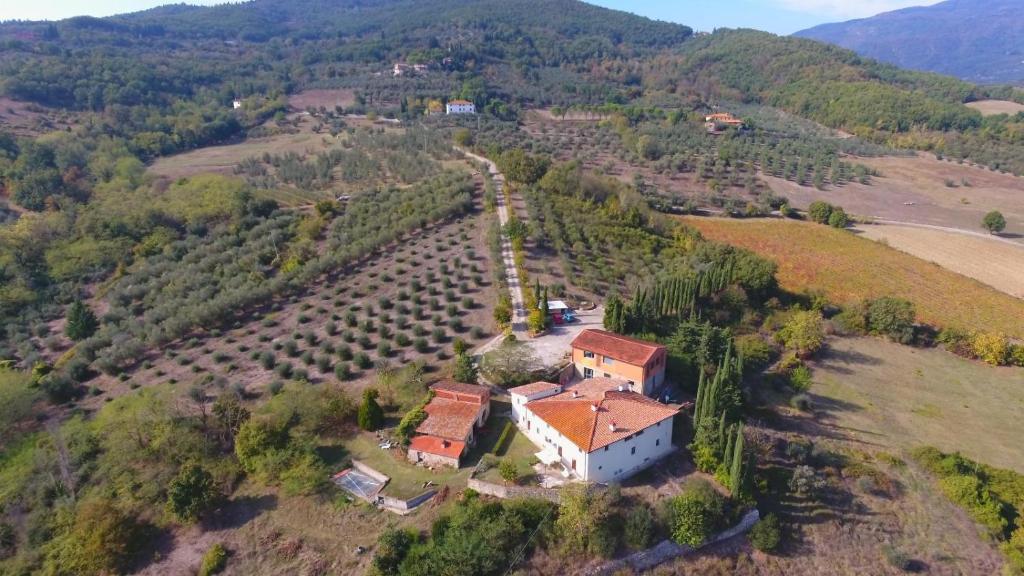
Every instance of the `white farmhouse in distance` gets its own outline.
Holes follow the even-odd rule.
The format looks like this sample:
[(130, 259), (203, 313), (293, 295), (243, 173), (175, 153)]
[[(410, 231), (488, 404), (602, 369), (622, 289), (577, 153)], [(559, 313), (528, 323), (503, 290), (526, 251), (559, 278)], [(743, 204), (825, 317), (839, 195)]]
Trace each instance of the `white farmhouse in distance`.
[(465, 100), (454, 100), (447, 103), (446, 108), (446, 114), (450, 115), (455, 114), (476, 114), (475, 104)]
[(239, 100), (234, 100), (233, 103), (233, 109), (240, 109), (242, 106), (242, 102)]
[(624, 381), (596, 376), (565, 388), (560, 385), (540, 382), (510, 389), (513, 418), (521, 431), (541, 449), (536, 457), (547, 466), (561, 465), (565, 476), (571, 475), (583, 481), (605, 483), (622, 480), (652, 465), (673, 451), (672, 440), (673, 421), (679, 407), (666, 405), (631, 390)]

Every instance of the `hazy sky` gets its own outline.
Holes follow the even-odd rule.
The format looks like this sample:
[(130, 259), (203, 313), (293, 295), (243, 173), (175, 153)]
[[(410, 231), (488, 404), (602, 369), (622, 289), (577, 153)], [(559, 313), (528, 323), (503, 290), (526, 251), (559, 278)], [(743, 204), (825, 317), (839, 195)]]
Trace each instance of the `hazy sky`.
[[(748, 27), (786, 34), (821, 23), (868, 16), (881, 12), (914, 5), (934, 4), (938, 0), (589, 0), (596, 4), (626, 10), (650, 17), (687, 24), (699, 30), (709, 31), (719, 27)], [(4, 0), (0, 4), (0, 20), (19, 19), (58, 19), (83, 14), (101, 16), (133, 11), (169, 3), (165, 0)], [(224, 0), (189, 0), (191, 4), (217, 4)]]

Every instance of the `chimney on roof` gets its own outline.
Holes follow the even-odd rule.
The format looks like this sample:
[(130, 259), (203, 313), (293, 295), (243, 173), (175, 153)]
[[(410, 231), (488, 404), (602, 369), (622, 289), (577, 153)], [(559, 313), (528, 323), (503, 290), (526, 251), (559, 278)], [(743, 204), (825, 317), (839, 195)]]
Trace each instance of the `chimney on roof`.
[(450, 442), (447, 440), (442, 440), (442, 445), (444, 448), (448, 448), (450, 446)]
[(623, 392), (625, 391), (624, 386), (620, 384), (617, 388), (619, 392)]
[(599, 408), (598, 402), (597, 404), (596, 402), (591, 404), (591, 409), (593, 412), (597, 412)]
[(577, 390), (573, 390), (572, 393), (572, 398), (578, 398), (579, 396), (578, 392)]
[(614, 420), (609, 423), (608, 427), (610, 432), (616, 432), (617, 428), (616, 422)]

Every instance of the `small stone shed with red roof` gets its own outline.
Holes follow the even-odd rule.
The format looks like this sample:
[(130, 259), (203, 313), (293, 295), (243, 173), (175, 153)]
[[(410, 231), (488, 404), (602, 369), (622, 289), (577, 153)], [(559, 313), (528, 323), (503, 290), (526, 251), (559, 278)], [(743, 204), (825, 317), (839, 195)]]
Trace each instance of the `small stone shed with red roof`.
[(490, 413), (490, 390), (486, 387), (459, 383), (447, 379), (431, 386), (434, 396), (424, 409), (428, 416), (416, 430), (416, 434), (411, 440), (407, 455), (411, 462), (434, 466), (448, 466), (458, 468), (467, 449), (475, 444), (475, 432), (485, 424)]

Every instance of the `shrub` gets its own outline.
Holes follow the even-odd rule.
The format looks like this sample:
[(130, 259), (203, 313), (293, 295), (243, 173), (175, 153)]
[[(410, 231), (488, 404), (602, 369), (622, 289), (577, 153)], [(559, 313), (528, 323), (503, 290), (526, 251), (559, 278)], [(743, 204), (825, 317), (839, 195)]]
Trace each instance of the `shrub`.
[(873, 333), (887, 336), (892, 340), (907, 344), (913, 342), (913, 326), (915, 319), (915, 311), (912, 303), (903, 299), (891, 297), (882, 297), (868, 302), (866, 307), (867, 311), (867, 321), (868, 329)]
[(350, 346), (343, 344), (336, 349), (336, 353), (339, 358), (344, 361), (348, 361), (352, 360), (353, 354)]
[(1013, 351), (1012, 345), (1007, 337), (1001, 334), (981, 333), (979, 332), (971, 336), (971, 346), (973, 354), (979, 359), (989, 364), (996, 366), (1001, 366), (1009, 364), (1011, 362)]
[(335, 377), (340, 381), (346, 381), (352, 379), (352, 374), (350, 366), (347, 362), (340, 362), (335, 365), (334, 369)]
[(377, 401), (379, 393), (374, 389), (366, 389), (363, 394), (363, 399), (358, 411), (357, 419), (359, 427), (364, 430), (373, 431), (379, 429), (383, 421), (383, 411)]
[(442, 328), (436, 328), (432, 330), (431, 335), (434, 342), (438, 344), (441, 344), (445, 342), (447, 338), (445, 330)]
[(392, 350), (391, 345), (385, 341), (380, 341), (377, 345), (377, 353), (379, 357), (384, 358), (391, 356)]
[(285, 342), (283, 347), (285, 352), (288, 356), (293, 358), (299, 355), (298, 344), (293, 340), (289, 340)]
[(776, 550), (781, 542), (781, 527), (778, 518), (773, 514), (768, 514), (757, 522), (752, 528), (748, 536), (751, 545), (756, 549), (763, 552), (770, 553)]
[(271, 396), (275, 396), (281, 392), (284, 387), (284, 383), (280, 380), (272, 380), (268, 385), (268, 391)]
[(623, 526), (623, 536), (627, 545), (635, 549), (643, 549), (649, 546), (654, 534), (654, 519), (650, 508), (645, 505), (638, 505), (631, 508), (627, 514)]
[(504, 481), (509, 484), (514, 484), (518, 481), (519, 475), (518, 467), (515, 462), (509, 459), (503, 459), (498, 465), (499, 474)]
[(827, 224), (831, 215), (833, 210), (833, 206), (823, 201), (816, 201), (811, 203), (808, 209), (808, 216), (813, 221), (820, 224)]
[(429, 346), (428, 342), (425, 338), (419, 337), (413, 341), (413, 346), (416, 351), (421, 354), (429, 352)]
[(228, 557), (227, 551), (222, 544), (218, 543), (213, 545), (203, 556), (199, 571), (197, 576), (210, 576), (221, 573), (226, 566)]
[(745, 371), (754, 372), (758, 372), (769, 364), (776, 352), (769, 343), (755, 333), (738, 337), (734, 340), (738, 355), (743, 358), (743, 366)]
[(317, 358), (316, 362), (318, 370), (323, 374), (327, 374), (331, 370), (332, 366), (332, 362), (330, 357), (326, 355), (322, 355)]
[(789, 383), (792, 388), (798, 392), (806, 392), (810, 389), (812, 382), (812, 377), (810, 369), (806, 366), (802, 364), (793, 369), (789, 375)]
[(369, 369), (373, 364), (369, 356), (365, 352), (360, 352), (354, 356), (354, 363), (358, 368), (362, 370)]
[(397, 333), (394, 338), (395, 344), (400, 347), (407, 347), (411, 344), (411, 340), (409, 336), (404, 333)]
[(852, 307), (842, 311), (832, 318), (832, 323), (841, 335), (862, 335), (868, 333), (867, 322), (864, 311), (857, 307)]
[(318, 338), (316, 334), (312, 330), (308, 330), (304, 333), (303, 337), (308, 346), (313, 347), (318, 344)]
[(724, 520), (725, 500), (706, 480), (694, 480), (687, 482), (683, 492), (669, 501), (672, 514), (672, 537), (678, 543), (696, 547), (704, 543), (714, 533)]
[(841, 207), (835, 207), (829, 216), (828, 221), (829, 226), (839, 229), (845, 229), (849, 224), (849, 218), (845, 212)]
[(796, 311), (778, 334), (779, 339), (789, 348), (801, 356), (813, 355), (823, 346), (825, 337), (822, 318), (820, 313), (815, 311)]
[(207, 470), (197, 464), (191, 463), (182, 466), (176, 477), (172, 479), (167, 488), (167, 508), (175, 517), (184, 522), (193, 522), (199, 519), (201, 515), (209, 509), (219, 500), (220, 494), (213, 477)]
[(395, 320), (395, 324), (396, 328), (400, 330), (404, 330), (408, 328), (409, 324), (409, 319), (405, 316), (398, 316)]
[(373, 343), (370, 337), (364, 334), (358, 338), (358, 342), (360, 346), (363, 350), (368, 350), (373, 348)]
[(289, 362), (283, 362), (285, 363), (278, 364), (276, 368), (276, 373), (282, 378), (288, 379), (292, 376), (293, 372), (293, 365)]

